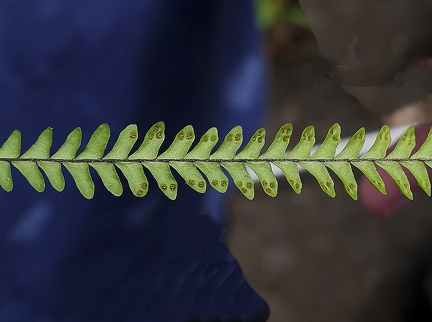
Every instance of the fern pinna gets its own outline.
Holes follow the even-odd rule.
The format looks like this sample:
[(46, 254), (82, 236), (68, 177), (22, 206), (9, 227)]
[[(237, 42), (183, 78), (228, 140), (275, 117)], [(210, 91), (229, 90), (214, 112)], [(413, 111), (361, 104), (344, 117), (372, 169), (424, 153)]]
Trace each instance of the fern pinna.
[(53, 136), (52, 128), (48, 128), (42, 132), (37, 140), (25, 153), (21, 154), (21, 133), (15, 129), (0, 149), (0, 186), (8, 192), (13, 188), (11, 165), (18, 169), (34, 188), (41, 193), (45, 188), (45, 181), (40, 169), (44, 172), (50, 183), (58, 191), (62, 191), (66, 185), (61, 166), (68, 170), (82, 195), (87, 198), (93, 198), (95, 188), (89, 166), (95, 169), (107, 190), (117, 196), (122, 195), (123, 187), (116, 168), (120, 169), (126, 179), (133, 194), (138, 197), (144, 197), (150, 187), (144, 168), (154, 177), (161, 191), (170, 199), (175, 199), (179, 185), (172, 173), (171, 168), (176, 170), (188, 186), (200, 193), (204, 193), (208, 185), (222, 193), (226, 192), (230, 177), (242, 194), (249, 199), (254, 199), (254, 182), (251, 177), (250, 169), (256, 174), (265, 193), (273, 197), (277, 196), (278, 182), (272, 169), (272, 165), (280, 169), (295, 192), (301, 193), (302, 184), (299, 173), (300, 166), (315, 177), (323, 191), (331, 197), (335, 196), (334, 183), (328, 171), (329, 168), (340, 178), (347, 192), (353, 199), (357, 199), (357, 183), (351, 166), (358, 168), (381, 193), (386, 194), (384, 182), (377, 171), (376, 165), (380, 167), (393, 178), (401, 193), (409, 199), (413, 198), (409, 181), (402, 167), (406, 168), (415, 178), (419, 186), (430, 196), (431, 186), (425, 164), (432, 168), (432, 129), (416, 153), (411, 153), (416, 144), (414, 126), (409, 127), (397, 143), (392, 152), (386, 155), (390, 142), (390, 129), (385, 124), (379, 132), (373, 145), (363, 156), (359, 155), (365, 141), (365, 131), (363, 127), (353, 135), (341, 152), (336, 155), (336, 150), (341, 141), (341, 129), (338, 123), (332, 126), (322, 144), (312, 153), (315, 142), (315, 133), (313, 125), (305, 128), (299, 141), (288, 154), (287, 150), (293, 130), (291, 123), (282, 126), (266, 151), (260, 154), (265, 142), (265, 129), (258, 129), (243, 149), (238, 152), (243, 140), (242, 128), (238, 125), (230, 131), (216, 150), (212, 152), (219, 140), (217, 128), (211, 128), (204, 134), (196, 145), (191, 149), (195, 136), (193, 127), (189, 125), (179, 131), (167, 150), (159, 154), (160, 147), (165, 138), (165, 124), (159, 121), (149, 129), (137, 151), (130, 153), (138, 138), (138, 127), (133, 124), (126, 127), (120, 134), (112, 149), (105, 154), (111, 130), (107, 124), (102, 124), (95, 130), (83, 151), (77, 155), (82, 139), (81, 129), (77, 128), (71, 132), (59, 150), (51, 156), (50, 152)]

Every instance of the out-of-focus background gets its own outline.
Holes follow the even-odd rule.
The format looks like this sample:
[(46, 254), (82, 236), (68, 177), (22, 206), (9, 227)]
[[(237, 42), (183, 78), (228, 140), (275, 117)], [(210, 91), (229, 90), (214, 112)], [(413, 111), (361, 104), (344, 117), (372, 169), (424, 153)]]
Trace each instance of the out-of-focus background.
[[(270, 322), (363, 321), (374, 322), (431, 321), (419, 291), (424, 285), (420, 279), (427, 264), (432, 258), (432, 225), (431, 200), (422, 193), (417, 193), (411, 203), (398, 214), (390, 218), (379, 218), (368, 213), (345, 193), (339, 179), (335, 178), (337, 197), (332, 199), (322, 192), (315, 180), (309, 174), (302, 174), (303, 191), (297, 196), (282, 178), (277, 199), (270, 198), (257, 187), (255, 200), (249, 201), (237, 193), (230, 201), (227, 237), (232, 251), (240, 263), (251, 285), (268, 301), (271, 311)], [(335, 62), (320, 53), (317, 38), (297, 1), (271, 0), (256, 0), (259, 24), (262, 29), (269, 70), (269, 109), (266, 125), (269, 141), (283, 123), (293, 122), (295, 132), (290, 147), (296, 142), (303, 128), (311, 124), (315, 125), (318, 142), (322, 141), (329, 127), (336, 122), (341, 124), (343, 136), (350, 136), (363, 125), (367, 131), (377, 130), (384, 121), (398, 123), (426, 118), (428, 113), (424, 103), (414, 101), (412, 105), (422, 105), (396, 116), (403, 107), (410, 104), (410, 96), (419, 85), (406, 90), (410, 95), (398, 96), (405, 88), (403, 80), (399, 85), (400, 73), (384, 91), (388, 98), (377, 93), (372, 87), (376, 85), (381, 90), (381, 84), (372, 84), (366, 99), (349, 95), (350, 89), (333, 76)], [(368, 1), (338, 1), (326, 7), (325, 17), (334, 23), (333, 29), (328, 29), (329, 38), (339, 39), (337, 32), (344, 34), (349, 27), (350, 15), (355, 16), (361, 11), (369, 12), (372, 22), (362, 21), (370, 30), (370, 39), (362, 40), (362, 48), (377, 53), (374, 49), (392, 28), (388, 15), (376, 16), (383, 8), (367, 8)], [(417, 11), (412, 11), (406, 19), (412, 21), (416, 20), (415, 12), (424, 11), (420, 6)], [(403, 10), (395, 5), (393, 19)], [(413, 63), (400, 64), (404, 69)], [(420, 82), (427, 89), (430, 83)], [(308, 17), (317, 17), (313, 11)], [(314, 1), (304, 1), (307, 6)], [(393, 7), (386, 2), (389, 10)]]

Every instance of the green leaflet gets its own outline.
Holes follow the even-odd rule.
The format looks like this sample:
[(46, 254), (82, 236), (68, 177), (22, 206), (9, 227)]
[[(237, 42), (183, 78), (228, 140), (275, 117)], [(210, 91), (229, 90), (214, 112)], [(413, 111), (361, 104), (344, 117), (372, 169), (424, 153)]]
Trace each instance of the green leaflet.
[[(277, 195), (278, 183), (273, 174), (270, 163), (263, 161), (261, 162), (246, 162), (246, 165), (253, 170), (258, 177), (265, 193), (274, 198)], [(265, 129), (261, 128), (255, 132), (246, 146), (235, 158), (237, 160), (246, 159), (257, 159), (265, 143), (265, 137), (266, 133)]]
[[(352, 161), (352, 164), (360, 170), (366, 176), (373, 186), (379, 190), (382, 194), (386, 194), (385, 184), (376, 169), (374, 164), (372, 160), (381, 159), (385, 157), (387, 150), (390, 144), (390, 135), (388, 126), (384, 125), (379, 132), (373, 145), (370, 150), (361, 157), (362, 161)], [(367, 160), (370, 159), (371, 161)]]
[[(411, 200), (413, 199), (413, 195), (410, 189), (410, 185), (408, 179), (403, 171), (399, 162), (394, 161), (394, 162), (377, 161), (376, 164), (382, 168), (391, 176), (398, 186), (401, 193)], [(397, 143), (394, 149), (391, 153), (387, 155), (385, 159), (389, 160), (394, 159), (404, 159), (409, 158), (413, 149), (415, 145), (415, 141), (414, 126), (410, 126), (405, 133)], [(417, 175), (420, 169), (418, 168), (411, 168)]]
[(348, 161), (344, 161), (340, 162), (341, 160), (353, 158), (353, 156), (359, 156), (361, 150), (364, 144), (365, 140), (365, 129), (361, 128), (351, 137), (347, 144), (344, 148), (335, 158), (338, 162), (334, 162), (330, 161), (325, 163), (325, 165), (332, 169), (342, 182), (344, 186), (346, 192), (356, 201), (358, 197), (357, 192), (358, 187), (352, 170), (351, 165)]
[[(210, 129), (203, 135), (198, 143), (193, 150), (186, 155), (186, 159), (194, 160), (193, 165), (197, 167), (207, 178), (212, 188), (222, 193), (226, 192), (228, 185), (228, 179), (224, 172), (221, 169), (218, 163), (210, 162), (206, 162), (210, 155), (212, 150), (219, 140), (218, 135), (218, 130), (214, 127)], [(192, 178), (193, 181), (187, 180), (187, 182), (191, 187), (197, 182)]]
[[(381, 193), (386, 194), (384, 183), (377, 170), (377, 166), (383, 169), (394, 180), (402, 194), (411, 200), (413, 196), (405, 171), (409, 171), (427, 195), (431, 196), (431, 185), (426, 166), (432, 167), (432, 129), (417, 152), (411, 155), (416, 143), (414, 127), (410, 126), (391, 152), (386, 154), (390, 143), (390, 132), (388, 126), (382, 126), (371, 149), (360, 157), (360, 153), (365, 141), (365, 131), (363, 127), (353, 135), (340, 153), (335, 154), (341, 141), (341, 129), (338, 123), (330, 128), (324, 141), (312, 152), (315, 142), (315, 130), (312, 125), (304, 129), (299, 141), (288, 154), (287, 150), (294, 127), (289, 123), (282, 126), (270, 143), (266, 151), (262, 152), (266, 138), (265, 128), (258, 129), (245, 146), (241, 148), (244, 139), (242, 128), (237, 126), (227, 133), (218, 148), (213, 151), (220, 139), (216, 128), (209, 129), (193, 147), (195, 136), (193, 127), (189, 125), (180, 130), (166, 150), (159, 152), (165, 137), (165, 124), (159, 121), (149, 129), (137, 150), (130, 154), (138, 139), (138, 127), (134, 124), (127, 126), (118, 136), (111, 150), (105, 151), (111, 135), (108, 124), (101, 124), (92, 134), (83, 151), (77, 155), (82, 139), (82, 132), (79, 127), (72, 131), (58, 150), (52, 156), (50, 151), (53, 139), (53, 131), (50, 127), (43, 131), (32, 146), (21, 155), (21, 134), (16, 129), (0, 148), (0, 186), (9, 193), (13, 188), (11, 165), (19, 171), (37, 191), (42, 192), (46, 185), (41, 169), (54, 189), (61, 192), (66, 185), (62, 170), (66, 169), (71, 175), (82, 196), (91, 199), (95, 192), (95, 185), (89, 167), (94, 168), (106, 189), (116, 196), (120, 196), (124, 191), (119, 175), (119, 170), (126, 180), (132, 193), (139, 198), (145, 196), (150, 188), (146, 172), (154, 177), (160, 190), (170, 199), (176, 199), (178, 190), (185, 184), (199, 193), (204, 193), (208, 186), (222, 193), (226, 192), (230, 179), (246, 198), (253, 199), (255, 194), (255, 185), (251, 175), (254, 171), (265, 194), (274, 198), (277, 194), (279, 185), (271, 166), (278, 167), (296, 193), (301, 193), (302, 184), (298, 167), (303, 168), (315, 178), (322, 190), (330, 196), (335, 197), (334, 181), (330, 175), (329, 168), (341, 181), (347, 194), (357, 200), (357, 183), (351, 167), (357, 167)], [(171, 170), (175, 169), (184, 182), (178, 183)]]
[(243, 139), (242, 128), (239, 126), (235, 126), (227, 135), (217, 151), (210, 156), (209, 160), (213, 160), (222, 165), (228, 172), (231, 176), (235, 184), (245, 197), (251, 200), (254, 196), (254, 184), (245, 167), (243, 162), (233, 162), (236, 153), (242, 143)]
[[(419, 186), (425, 191), (428, 196), (431, 196), (431, 185), (430, 180), (425, 168), (424, 164), (430, 167), (432, 167), (432, 161), (424, 161), (424, 163), (418, 162), (413, 162), (401, 161), (401, 164), (407, 168), (415, 177)], [(431, 153), (432, 149), (432, 128), (430, 128), (427, 137), (423, 143), (420, 147), (418, 151), (411, 156), (409, 161), (423, 158), (425, 159), (430, 158)], [(414, 135), (413, 137), (414, 141), (415, 139)]]
[(20, 159), (24, 161), (20, 162), (11, 162), (23, 175), (28, 181), (38, 192), (42, 192), (45, 188), (45, 183), (41, 173), (36, 162), (31, 159), (39, 157), (45, 159), (49, 157), (50, 148), (52, 143), (52, 130), (53, 129), (49, 128), (43, 131), (37, 140), (26, 152), (21, 155)]
[[(5, 143), (4, 143), (0, 149), (0, 158), (8, 158), (6, 157), (14, 158), (18, 158), (20, 154), (21, 146), (21, 134), (19, 131), (15, 130), (9, 137)], [(10, 163), (5, 161), (0, 161), (0, 183), (2, 188), (7, 191), (11, 191), (13, 187), (13, 183), (11, 174)]]
[[(138, 137), (137, 125), (133, 124), (126, 127), (120, 134), (111, 151), (101, 159), (106, 161), (111, 160), (115, 163), (100, 163), (103, 167), (95, 168), (98, 172), (108, 190), (112, 192), (113, 194), (118, 196), (122, 194), (123, 190), (120, 180), (115, 169), (114, 165), (118, 167), (127, 179), (131, 190), (136, 196), (140, 196), (136, 193), (140, 190), (142, 184), (145, 180), (141, 177), (141, 173), (137, 173), (136, 178), (133, 174), (133, 169), (130, 168), (128, 163), (117, 162), (119, 160), (123, 160), (127, 158)], [(108, 176), (103, 177), (103, 174), (108, 174)]]
[[(303, 167), (315, 177), (323, 191), (331, 197), (335, 197), (334, 183), (326, 168), (325, 163), (321, 162), (298, 162)], [(329, 159), (333, 159), (335, 154), (336, 149), (341, 140), (340, 135), (340, 126), (336, 124), (330, 128), (324, 141), (310, 158), (310, 160)], [(308, 148), (305, 149), (298, 148), (298, 153), (294, 155), (295, 150), (289, 155), (290, 159), (294, 157), (299, 158), (309, 157), (312, 146), (315, 142), (314, 129), (311, 125), (310, 127), (306, 128), (302, 135), (302, 139), (308, 143), (302, 144)], [(296, 148), (301, 144), (301, 140)]]
[(284, 157), (293, 131), (293, 127), (291, 123), (289, 123), (282, 126), (277, 133), (273, 141), (265, 153), (258, 158), (263, 159), (274, 159), (273, 164), (279, 168), (287, 179), (289, 183), (293, 189), (297, 194), (301, 193), (302, 184), (300, 178), (298, 168), (295, 162), (288, 162)]

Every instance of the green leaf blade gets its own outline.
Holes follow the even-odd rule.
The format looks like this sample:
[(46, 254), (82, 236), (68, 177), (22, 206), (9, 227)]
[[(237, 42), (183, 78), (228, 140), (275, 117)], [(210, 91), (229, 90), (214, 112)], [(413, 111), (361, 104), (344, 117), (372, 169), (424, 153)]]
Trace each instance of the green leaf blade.
[(82, 132), (81, 128), (77, 127), (69, 134), (65, 141), (61, 146), (57, 152), (50, 158), (54, 160), (59, 159), (74, 159), (81, 144), (82, 138)]
[(424, 163), (420, 162), (408, 162), (402, 161), (401, 163), (414, 177), (415, 178), (418, 185), (430, 198), (431, 195), (431, 184), (429, 176)]
[(78, 160), (88, 159), (95, 160), (101, 159), (104, 154), (110, 135), (110, 127), (106, 124), (101, 124), (93, 133), (90, 139), (85, 148), (75, 159)]
[(300, 194), (302, 189), (302, 182), (300, 178), (299, 171), (297, 164), (294, 162), (286, 160), (282, 161), (276, 161), (272, 163), (279, 168), (282, 172), (295, 193)]
[(307, 126), (303, 131), (300, 139), (296, 146), (293, 149), (285, 158), (286, 159), (307, 159), (310, 157), (312, 149), (315, 143), (315, 130), (313, 126)]
[(342, 182), (345, 190), (348, 195), (354, 200), (358, 200), (358, 186), (350, 164), (349, 162), (333, 162), (325, 162), (325, 165), (331, 169), (339, 178)]
[(165, 139), (165, 126), (164, 122), (160, 121), (155, 124), (148, 130), (142, 143), (138, 149), (131, 155), (127, 158), (131, 160), (146, 159), (151, 159), (149, 160), (155, 159), (158, 155), (159, 150), (162, 144)]
[(115, 164), (121, 171), (125, 177), (128, 182), (129, 187), (132, 193), (137, 197), (143, 197), (147, 194), (149, 185), (147, 177), (144, 173), (143, 168), (141, 164), (136, 162), (132, 163), (133, 162), (119, 162)]
[(89, 165), (85, 163), (65, 162), (64, 165), (69, 172), (73, 178), (78, 189), (83, 196), (87, 199), (92, 199), (94, 195), (95, 188), (94, 183), (90, 174)]
[(119, 177), (116, 171), (113, 163), (106, 163), (100, 162), (102, 163), (90, 163), (90, 167), (91, 166), (95, 169), (102, 181), (106, 189), (114, 195), (119, 197), (123, 192), (123, 188)]
[(207, 184), (205, 180), (201, 174), (194, 165), (193, 163), (184, 162), (180, 162), (176, 161), (177, 162), (169, 162), (170, 166), (175, 169), (190, 187), (199, 193), (205, 193)]
[(342, 159), (351, 159), (358, 158), (363, 147), (365, 142), (365, 130), (364, 128), (360, 128), (350, 139), (346, 145), (343, 149), (343, 150), (334, 158), (339, 160)]
[(45, 181), (42, 175), (36, 162), (31, 159), (44, 159), (48, 158), (50, 154), (50, 150), (52, 143), (52, 128), (48, 128), (42, 132), (35, 143), (24, 153), (19, 157), (19, 160), (11, 162), (13, 166), (18, 169), (36, 191), (40, 192), (44, 191), (45, 187)]
[(168, 163), (162, 162), (143, 162), (142, 164), (148, 169), (156, 180), (161, 191), (171, 200), (175, 200), (177, 196), (178, 185), (171, 171)]
[(192, 144), (195, 138), (194, 130), (192, 126), (188, 125), (179, 132), (177, 134), (175, 138), (169, 148), (156, 159), (183, 159), (186, 155)]
[(222, 162), (222, 166), (226, 169), (231, 176), (236, 186), (239, 190), (247, 199), (252, 200), (254, 197), (254, 183), (247, 171), (244, 164), (240, 163), (234, 163)]
[(299, 162), (298, 164), (307, 170), (317, 181), (322, 190), (328, 195), (333, 198), (337, 195), (334, 188), (334, 182), (328, 172), (324, 164), (320, 162)]
[(219, 140), (218, 136), (218, 132), (216, 128), (214, 127), (208, 130), (201, 138), (197, 145), (184, 157), (187, 159), (208, 159), (210, 155), (212, 150), (215, 146)]
[(50, 183), (54, 188), (56, 190), (59, 192), (63, 191), (65, 187), (65, 180), (61, 170), (61, 164), (57, 162), (45, 161), (38, 161), (37, 163), (39, 167), (43, 170), (47, 177)]
[(356, 161), (350, 163), (360, 170), (374, 187), (383, 194), (385, 195), (387, 194), (384, 181), (383, 181), (381, 177), (377, 171), (373, 162), (369, 161)]
[(411, 200), (413, 200), (413, 194), (410, 188), (410, 184), (406, 175), (399, 164), (399, 163), (396, 162), (378, 161), (375, 163), (387, 172), (386, 173), (390, 175), (390, 177), (394, 180), (398, 187), (401, 193), (406, 197)]
[(23, 159), (19, 161), (13, 161), (12, 164), (27, 180), (34, 189), (39, 192), (43, 192), (45, 188), (45, 182), (43, 177), (38, 167), (36, 162), (31, 161), (27, 161)]
[(266, 194), (272, 197), (276, 197), (278, 190), (278, 183), (271, 168), (271, 164), (267, 162), (247, 162), (246, 165), (256, 174), (260, 181), (261, 185), (263, 189)]
[(21, 152), (21, 132), (17, 130), (14, 130), (5, 142), (0, 149), (0, 158), (17, 158), (20, 156)]
[(336, 150), (341, 141), (341, 136), (340, 138), (341, 130), (340, 126), (337, 122), (329, 129), (326, 137), (322, 144), (318, 147), (316, 151), (311, 157), (311, 159), (322, 159), (327, 158), (331, 159), (334, 158)]
[(7, 192), (8, 192), (12, 191), (13, 187), (13, 182), (11, 172), (10, 163), (5, 161), (0, 161), (0, 184), (3, 189)]
[(243, 140), (242, 130), (241, 126), (236, 126), (227, 134), (224, 140), (218, 149), (210, 157), (210, 159), (232, 159), (241, 145)]
[(265, 143), (265, 137), (266, 133), (265, 129), (261, 128), (256, 131), (242, 151), (237, 154), (234, 158), (235, 159), (257, 159)]
[[(14, 130), (0, 148), (0, 158), (18, 158), (21, 152), (21, 134), (18, 130)], [(10, 163), (6, 161), (0, 161), (0, 185), (5, 191), (10, 192), (13, 188), (13, 181), (11, 171)]]
[(409, 158), (414, 147), (415, 147), (416, 141), (415, 137), (414, 126), (410, 126), (398, 141), (392, 152), (385, 158), (387, 159), (398, 158), (402, 159), (405, 158)]
[(386, 125), (382, 126), (382, 127), (377, 135), (376, 139), (370, 150), (365, 153), (361, 158), (366, 159), (370, 158), (373, 159), (381, 159), (385, 157), (386, 155), (387, 150), (391, 142), (390, 131), (389, 127)]
[(131, 150), (138, 138), (138, 132), (137, 125), (131, 124), (126, 127), (126, 128), (122, 130), (118, 137), (118, 138), (110, 152), (107, 153), (103, 158), (104, 160), (109, 159), (123, 159), (127, 158)]
[(221, 193), (226, 193), (229, 183), (229, 179), (222, 170), (219, 164), (214, 162), (205, 162), (197, 161), (193, 163), (207, 178), (212, 188)]
[(264, 158), (273, 159), (280, 159), (284, 157), (293, 131), (293, 127), (291, 123), (287, 123), (280, 128), (276, 134), (274, 139), (264, 154), (260, 155), (260, 159), (266, 159)]

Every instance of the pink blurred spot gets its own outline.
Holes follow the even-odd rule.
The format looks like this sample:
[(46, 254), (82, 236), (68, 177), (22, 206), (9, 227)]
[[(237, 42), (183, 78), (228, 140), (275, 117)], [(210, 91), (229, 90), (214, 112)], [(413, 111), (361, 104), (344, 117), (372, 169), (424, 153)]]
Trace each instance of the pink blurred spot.
[(422, 59), (421, 59), (419, 63), (419, 66), (422, 67), (426, 68), (431, 67), (432, 67), (432, 57), (426, 57)]

